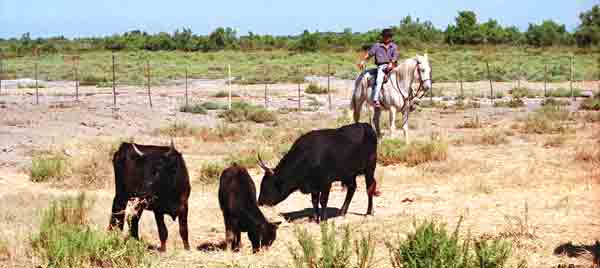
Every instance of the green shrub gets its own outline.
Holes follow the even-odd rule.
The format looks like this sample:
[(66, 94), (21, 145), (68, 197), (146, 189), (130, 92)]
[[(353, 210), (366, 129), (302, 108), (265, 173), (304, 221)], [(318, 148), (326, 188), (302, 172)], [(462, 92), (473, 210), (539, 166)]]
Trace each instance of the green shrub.
[(525, 106), (525, 104), (521, 98), (514, 98), (514, 97), (507, 101), (498, 101), (494, 102), (494, 107), (500, 107), (517, 108)]
[(192, 105), (187, 105), (180, 106), (179, 111), (182, 112), (196, 114), (207, 114), (207, 112), (205, 108), (200, 104), (196, 104)]
[(125, 239), (117, 232), (108, 232), (93, 229), (87, 225), (87, 215), (91, 202), (87, 200), (85, 194), (81, 194), (76, 198), (69, 198), (52, 202), (49, 208), (44, 211), (38, 233), (31, 238), (32, 249), (46, 261), (48, 267), (70, 268), (79, 267), (148, 267), (150, 264), (145, 245), (135, 239)]
[(514, 88), (509, 92), (513, 98), (518, 98), (518, 99), (526, 97), (531, 98), (537, 97), (536, 96), (536, 94), (532, 91), (527, 88), (521, 87), (522, 88), (515, 87), (517, 88)]
[[(548, 96), (551, 97), (555, 97), (559, 98), (560, 97), (571, 97), (571, 89), (559, 88), (558, 89), (548, 92)], [(583, 96), (581, 90), (579, 89), (573, 89), (573, 96), (576, 97), (581, 97)]]
[(396, 139), (387, 139), (382, 141), (378, 147), (378, 162), (383, 165), (390, 165), (404, 163), (410, 166), (415, 166), (422, 163), (434, 161), (442, 161), (447, 159), (448, 145), (446, 141), (432, 139), (428, 141), (417, 141), (413, 142), (408, 145), (402, 140)]
[(361, 268), (365, 268), (374, 267), (373, 258), (375, 246), (375, 242), (370, 234), (364, 235), (358, 240), (354, 240), (354, 252), (356, 255), (356, 261), (352, 261), (352, 254), (351, 231), (348, 225), (344, 226), (342, 235), (339, 238), (334, 223), (324, 222), (320, 224), (321, 232), (321, 240), (319, 245), (307, 230), (297, 227), (295, 231), (299, 247), (289, 246), (289, 250), (292, 257), (293, 267), (298, 268), (352, 268), (356, 267)]
[(227, 105), (220, 103), (214, 102), (210, 102), (210, 101), (208, 102), (204, 102), (200, 104), (201, 107), (207, 110), (223, 110), (227, 109)]
[[(218, 98), (224, 98), (229, 97), (229, 93), (225, 91), (221, 90), (214, 94), (213, 97)], [(232, 98), (235, 97), (240, 97), (239, 94), (232, 92), (231, 94)]]
[(99, 84), (104, 83), (108, 83), (107, 79), (101, 77), (90, 75), (85, 75), (80, 79), (79, 84), (81, 86), (96, 86)]
[(276, 113), (269, 111), (264, 108), (259, 106), (253, 105), (243, 102), (233, 102), (231, 110), (224, 111), (218, 115), (220, 118), (224, 118), (227, 122), (236, 123), (246, 121), (252, 121), (257, 123), (261, 123), (272, 122), (277, 121)]
[(205, 184), (213, 184), (218, 183), (220, 176), (222, 172), (226, 167), (225, 163), (218, 161), (212, 162), (206, 162), (202, 164), (200, 169), (196, 177), (198, 182)]
[(432, 221), (427, 223), (427, 221), (419, 225), (415, 221), (415, 232), (411, 234), (404, 240), (386, 241), (386, 246), (389, 252), (392, 265), (395, 268), (434, 268), (457, 267), (469, 267), (472, 256), (469, 247), (468, 241), (460, 243), (458, 235), (459, 233), (460, 223), (452, 234), (447, 233), (445, 225), (438, 224)]
[(436, 223), (432, 221), (426, 221), (418, 225), (415, 221), (415, 232), (408, 234), (406, 239), (389, 240), (384, 243), (389, 251), (391, 264), (395, 268), (444, 268), (448, 267), (465, 268), (501, 268), (505, 266), (512, 252), (512, 248), (509, 242), (498, 239), (489, 239), (483, 238), (472, 241), (468, 238), (462, 241), (458, 238), (462, 217), (453, 233), (447, 231), (445, 225)]
[(30, 177), (31, 181), (36, 182), (43, 182), (47, 181), (51, 179), (55, 179), (59, 178), (64, 175), (65, 166), (64, 163), (65, 162), (63, 158), (58, 156), (40, 156), (32, 158), (32, 165), (30, 169)]
[[(309, 85), (304, 89), (305, 93), (312, 94), (327, 94), (328, 92), (328, 91), (326, 87), (322, 87), (315, 83), (309, 83)], [(332, 92), (333, 94), (333, 91)]]

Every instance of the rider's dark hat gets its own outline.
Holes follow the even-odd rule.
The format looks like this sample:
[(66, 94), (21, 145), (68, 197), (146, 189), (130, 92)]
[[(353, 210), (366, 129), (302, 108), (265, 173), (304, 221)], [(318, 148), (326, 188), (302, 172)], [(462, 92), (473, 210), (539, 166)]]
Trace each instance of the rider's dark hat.
[(393, 34), (392, 29), (388, 28), (384, 29), (383, 29), (380, 35), (382, 36), (380, 37), (393, 37)]

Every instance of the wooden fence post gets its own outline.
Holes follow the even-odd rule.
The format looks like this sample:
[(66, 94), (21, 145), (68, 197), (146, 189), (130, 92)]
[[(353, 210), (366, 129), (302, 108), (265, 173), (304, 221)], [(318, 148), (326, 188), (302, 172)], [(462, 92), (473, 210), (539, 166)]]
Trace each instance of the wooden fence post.
[(231, 77), (231, 66), (232, 65), (228, 64), (228, 110), (231, 110), (232, 106), (232, 87), (231, 82), (232, 84)]
[(461, 99), (464, 99), (464, 94), (463, 81), (462, 64), (463, 63), (459, 62), (459, 75), (460, 89), (460, 93)]
[(548, 97), (547, 84), (547, 77), (548, 67), (547, 62), (544, 66), (544, 98)]
[(79, 102), (79, 76), (78, 72), (79, 56), (76, 56), (75, 60), (73, 62), (75, 86), (75, 92), (76, 102)]
[(327, 69), (327, 88), (328, 96), (329, 110), (333, 109), (332, 108), (331, 90), (330, 85), (330, 78), (331, 74), (330, 69), (330, 65), (328, 62)]
[(571, 54), (570, 59), (570, 90), (571, 98), (574, 99), (575, 99), (574, 95), (573, 84), (574, 73), (573, 72), (573, 57)]
[(493, 94), (493, 85), (492, 80), (490, 74), (489, 63), (486, 59), (486, 66), (487, 74), (490, 86), (490, 98), (493, 102), (494, 97)]
[(189, 107), (188, 98), (188, 68), (186, 65), (185, 70), (185, 106), (186, 108)]
[(263, 78), (264, 88), (264, 104), (265, 108), (268, 108), (267, 85), (267, 73), (266, 66), (263, 66), (263, 70), (264, 74)]
[(150, 64), (148, 60), (146, 63), (147, 85), (147, 92), (150, 108), (152, 108), (153, 107), (151, 95), (151, 73)]
[(117, 109), (115, 108), (117, 107), (116, 100), (116, 84), (115, 86), (116, 80), (115, 60), (115, 55), (113, 50), (112, 57), (112, 82), (113, 100), (113, 108)]
[(35, 85), (35, 89), (36, 105), (39, 104), (39, 93), (38, 76), (38, 63), (37, 60), (34, 66), (34, 71)]

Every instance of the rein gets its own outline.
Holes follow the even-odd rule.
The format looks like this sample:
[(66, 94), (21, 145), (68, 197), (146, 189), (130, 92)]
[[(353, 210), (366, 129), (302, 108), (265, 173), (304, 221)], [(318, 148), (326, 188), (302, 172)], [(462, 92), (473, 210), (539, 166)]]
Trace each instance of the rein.
[[(422, 91), (423, 86), (424, 82), (432, 79), (429, 79), (423, 80), (421, 74), (420, 70), (420, 66), (421, 62), (417, 59), (415, 57), (416, 66), (415, 71), (417, 74), (417, 78), (419, 82), (419, 85), (416, 91), (418, 98), (418, 93)], [(395, 83), (392, 83), (392, 87), (400, 93), (401, 93), (398, 76), (396, 75)], [(411, 86), (409, 86), (408, 91), (408, 95), (409, 93), (408, 99), (409, 101), (413, 99), (414, 99), (413, 91)]]

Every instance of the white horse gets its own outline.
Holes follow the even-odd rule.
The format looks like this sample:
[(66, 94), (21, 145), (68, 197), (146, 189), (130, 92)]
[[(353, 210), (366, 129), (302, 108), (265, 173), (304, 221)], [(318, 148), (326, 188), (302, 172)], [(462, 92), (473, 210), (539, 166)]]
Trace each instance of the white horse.
[[(388, 82), (383, 85), (380, 96), (381, 108), (375, 108), (373, 119), (378, 136), (381, 136), (379, 121), (382, 109), (389, 110), (390, 130), (390, 135), (393, 136), (396, 128), (395, 123), (396, 111), (402, 111), (403, 117), (402, 127), (406, 143), (408, 143), (408, 116), (412, 103), (415, 98), (420, 98), (432, 87), (431, 68), (427, 54), (423, 55), (417, 55), (413, 58), (407, 59), (392, 70), (389, 75)], [(361, 109), (365, 100), (371, 107), (373, 104), (371, 97), (372, 86), (375, 79), (376, 70), (367, 70), (360, 73), (356, 80), (351, 103), (352, 108), (354, 112), (354, 121), (359, 122)], [(418, 84), (418, 88), (414, 91), (412, 87), (414, 81)]]

